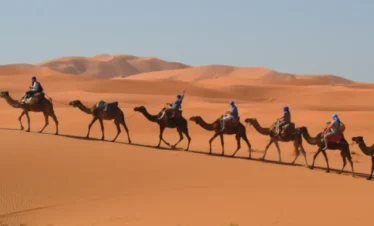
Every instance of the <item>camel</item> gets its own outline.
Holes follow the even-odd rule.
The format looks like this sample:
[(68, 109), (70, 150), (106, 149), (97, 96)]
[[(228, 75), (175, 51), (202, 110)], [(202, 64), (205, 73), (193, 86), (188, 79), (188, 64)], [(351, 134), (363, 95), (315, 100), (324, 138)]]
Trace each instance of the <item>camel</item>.
[[(323, 150), (324, 146), (325, 146), (322, 134), (325, 132), (322, 132), (318, 133), (316, 137), (311, 137), (306, 127), (296, 128), (296, 133), (301, 134), (307, 142), (311, 145), (316, 145), (318, 146), (318, 150), (316, 154), (314, 156), (312, 166), (309, 168), (313, 169), (314, 167), (316, 157), (318, 156), (320, 152), (322, 152), (325, 158), (327, 166), (327, 168), (326, 173), (330, 172), (329, 164), (328, 159), (326, 152), (326, 150)], [(340, 150), (341, 152), (341, 156), (343, 160), (343, 166), (340, 172), (338, 173), (340, 174), (342, 173), (346, 165), (346, 160), (347, 158), (350, 163), (352, 171), (352, 176), (355, 177), (354, 166), (353, 168), (353, 163), (349, 147), (349, 145), (345, 139), (343, 135), (339, 143), (333, 142), (329, 142), (328, 145), (328, 149), (333, 150)]]
[(206, 130), (215, 132), (213, 136), (209, 141), (210, 149), (209, 154), (212, 154), (212, 143), (214, 139), (218, 136), (220, 136), (221, 143), (222, 149), (222, 154), (224, 157), (224, 141), (223, 136), (224, 134), (231, 135), (235, 134), (235, 137), (237, 141), (237, 148), (232, 157), (236, 156), (235, 155), (241, 147), (240, 142), (241, 137), (247, 144), (249, 149), (249, 158), (251, 158), (251, 145), (247, 138), (245, 126), (241, 123), (239, 122), (238, 126), (227, 125), (223, 131), (221, 131), (222, 129), (221, 119), (220, 118), (216, 120), (212, 123), (206, 123), (201, 116), (194, 116), (189, 119), (193, 121), (200, 126)]
[(275, 143), (278, 153), (279, 158), (279, 162), (281, 162), (281, 155), (280, 148), (278, 142), (288, 142), (292, 141), (293, 142), (296, 153), (295, 159), (293, 160), (292, 164), (296, 164), (295, 163), (300, 154), (300, 151), (303, 155), (305, 160), (305, 166), (308, 167), (307, 159), (305, 150), (304, 149), (302, 143), (302, 138), (300, 134), (294, 134), (295, 129), (294, 124), (291, 125), (286, 128), (283, 129), (284, 132), (279, 135), (281, 136), (277, 137), (275, 131), (271, 129), (273, 128), (265, 128), (261, 127), (261, 126), (256, 118), (248, 118), (244, 121), (250, 125), (253, 125), (257, 132), (258, 132), (263, 135), (269, 136), (270, 140), (265, 149), (263, 157), (260, 159), (264, 160), (267, 153), (268, 148), (272, 145), (271, 144)]
[(88, 130), (86, 138), (88, 139), (92, 125), (98, 120), (99, 120), (101, 128), (102, 133), (102, 137), (101, 140), (104, 140), (104, 127), (103, 120), (114, 120), (117, 129), (117, 133), (112, 142), (115, 142), (120, 133), (121, 133), (120, 124), (123, 126), (127, 134), (129, 144), (131, 143), (130, 134), (129, 136), (129, 131), (125, 122), (125, 119), (124, 114), (120, 108), (118, 106), (118, 102), (114, 102), (115, 104), (116, 105), (109, 107), (108, 105), (108, 111), (103, 111), (103, 109), (98, 107), (98, 103), (93, 106), (94, 107), (89, 108), (82, 104), (83, 103), (79, 100), (73, 100), (68, 104), (79, 109), (83, 112), (87, 114), (89, 114), (93, 116), (93, 118), (91, 122), (88, 127)]
[(47, 117), (51, 117), (54, 121), (56, 126), (56, 130), (55, 135), (58, 135), (58, 125), (59, 123), (55, 114), (52, 102), (52, 100), (49, 100), (44, 97), (43, 93), (41, 99), (38, 103), (30, 104), (22, 104), (18, 101), (13, 99), (12, 98), (7, 90), (2, 92), (0, 92), (0, 97), (5, 99), (7, 103), (11, 106), (15, 108), (19, 108), (23, 110), (21, 114), (18, 119), (20, 123), (21, 130), (25, 129), (22, 123), (22, 118), (25, 114), (26, 115), (28, 123), (28, 128), (25, 132), (30, 132), (30, 121), (29, 112), (42, 112), (45, 118), (45, 123), (43, 127), (38, 133), (42, 133), (49, 123), (49, 118)]
[[(181, 117), (173, 120), (173, 121), (169, 120), (167, 123), (164, 119), (160, 119), (162, 112), (165, 108), (157, 115), (151, 115), (144, 106), (139, 106), (134, 108), (134, 112), (135, 111), (142, 113), (149, 121), (154, 122), (158, 124), (160, 129), (159, 138), (159, 142), (156, 148), (160, 147), (162, 141), (168, 146), (172, 148), (176, 148), (177, 145), (184, 139), (183, 134), (184, 133), (188, 139), (188, 143), (187, 147), (184, 151), (188, 151), (190, 146), (191, 138), (189, 135), (187, 121), (183, 116), (179, 116)], [(173, 145), (171, 145), (163, 139), (163, 133), (165, 129), (166, 128), (176, 128), (179, 134), (180, 138), (178, 142)]]
[(366, 179), (371, 181), (373, 173), (374, 169), (374, 144), (369, 147), (367, 146), (366, 145), (364, 141), (362, 136), (352, 137), (352, 141), (359, 145), (360, 148), (362, 152), (366, 155), (371, 156), (372, 163), (372, 167), (370, 176)]

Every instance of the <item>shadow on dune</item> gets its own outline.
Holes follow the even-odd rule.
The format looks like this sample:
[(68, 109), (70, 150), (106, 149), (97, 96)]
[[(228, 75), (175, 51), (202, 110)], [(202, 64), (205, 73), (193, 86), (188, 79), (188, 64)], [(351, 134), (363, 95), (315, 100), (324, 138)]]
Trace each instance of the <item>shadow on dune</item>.
[[(206, 152), (203, 152), (195, 150), (183, 151), (183, 148), (177, 148), (173, 149), (169, 147), (156, 147), (155, 145), (151, 145), (134, 143), (129, 144), (126, 142), (118, 142), (120, 141), (113, 142), (110, 140), (103, 140), (96, 138), (88, 138), (80, 136), (64, 134), (59, 134), (57, 136), (75, 139), (90, 141), (94, 141), (105, 142), (116, 144), (122, 144), (135, 146), (155, 149), (169, 151), (173, 152), (178, 151), (182, 151), (186, 153), (190, 153), (209, 156), (213, 157), (228, 158), (233, 159), (244, 160), (255, 161), (267, 164), (273, 164), (289, 166), (307, 168), (302, 164), (294, 164), (287, 162), (279, 162), (275, 160), (265, 160), (253, 158), (249, 159), (248, 157), (244, 156), (237, 156), (233, 157), (230, 155), (224, 155), (214, 153), (210, 154)], [(368, 174), (356, 172), (356, 178), (366, 178), (370, 175)], [(15, 131), (27, 133), (28, 132), (23, 131), (19, 129), (11, 128), (0, 128), (0, 130)], [(56, 136), (54, 133), (40, 133), (36, 131), (30, 131), (29, 133), (36, 133), (45, 135), (49, 135)], [(347, 170), (344, 170), (341, 175), (347, 176), (351, 176), (351, 171)], [(321, 170), (326, 171), (327, 168), (324, 167), (314, 166), (314, 170)], [(341, 171), (338, 169), (330, 168), (330, 172), (335, 172), (333, 173), (337, 174)], [(347, 166), (349, 170), (349, 166), (347, 165)], [(258, 152), (260, 151), (255, 151)]]

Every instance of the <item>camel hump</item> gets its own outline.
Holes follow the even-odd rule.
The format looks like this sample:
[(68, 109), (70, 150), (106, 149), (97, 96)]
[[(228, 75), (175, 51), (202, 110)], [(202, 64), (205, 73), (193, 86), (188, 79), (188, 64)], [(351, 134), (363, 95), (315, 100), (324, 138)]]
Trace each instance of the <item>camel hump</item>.
[(113, 110), (118, 107), (118, 101), (110, 102), (106, 102), (102, 100), (101, 100), (96, 103), (96, 108), (100, 111), (104, 111), (104, 112), (108, 111)]
[(291, 123), (293, 122), (289, 123), (284, 126), (284, 130), (286, 131), (287, 130), (291, 131), (295, 130), (295, 123)]
[(24, 102), (24, 103), (29, 105), (33, 105), (41, 103), (42, 100), (45, 99), (45, 95), (44, 92), (39, 92), (37, 93), (36, 93), (32, 96), (25, 99)]

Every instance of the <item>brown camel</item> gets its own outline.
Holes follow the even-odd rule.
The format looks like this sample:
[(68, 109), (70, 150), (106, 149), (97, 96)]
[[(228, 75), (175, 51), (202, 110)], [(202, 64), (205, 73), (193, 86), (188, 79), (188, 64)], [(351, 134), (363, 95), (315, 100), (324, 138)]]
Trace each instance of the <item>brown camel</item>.
[(239, 121), (239, 124), (235, 125), (227, 125), (223, 131), (221, 131), (222, 129), (221, 119), (220, 118), (216, 120), (212, 123), (206, 123), (201, 116), (194, 116), (189, 119), (193, 121), (200, 126), (206, 130), (215, 132), (213, 136), (209, 141), (210, 149), (209, 154), (213, 153), (212, 152), (212, 141), (218, 136), (220, 136), (221, 143), (222, 149), (222, 155), (224, 155), (224, 141), (223, 136), (224, 134), (231, 135), (235, 134), (235, 137), (237, 141), (237, 148), (232, 157), (236, 156), (235, 155), (241, 147), (240, 142), (241, 137), (247, 144), (249, 149), (249, 158), (251, 158), (251, 145), (247, 138), (245, 126), (241, 123)]
[(144, 106), (134, 107), (134, 111), (141, 112), (149, 121), (154, 122), (158, 124), (160, 129), (159, 138), (159, 142), (157, 146), (155, 147), (159, 148), (162, 140), (166, 145), (168, 145), (170, 148), (170, 144), (163, 139), (163, 133), (166, 127), (167, 128), (176, 128), (179, 134), (180, 138), (178, 142), (173, 145), (171, 145), (171, 148), (175, 148), (184, 138), (183, 133), (185, 134), (188, 140), (188, 144), (186, 149), (184, 150), (188, 152), (191, 140), (188, 130), (187, 120), (181, 116), (178, 118), (171, 120), (167, 121), (166, 123), (164, 119), (159, 119), (162, 113), (162, 112), (165, 108), (157, 115), (150, 115)]
[[(307, 142), (311, 145), (316, 145), (318, 146), (318, 150), (316, 154), (314, 155), (313, 162), (311, 168), (312, 170), (314, 167), (314, 165), (316, 157), (318, 156), (320, 152), (322, 152), (325, 158), (327, 166), (327, 171), (325, 172), (330, 172), (329, 167), (328, 158), (326, 152), (326, 150), (324, 150), (325, 145), (322, 134), (325, 131), (318, 133), (316, 137), (312, 137), (310, 136), (306, 127), (296, 128), (296, 133), (301, 134)], [(341, 155), (343, 162), (343, 166), (340, 172), (338, 173), (340, 174), (342, 173), (346, 165), (346, 158), (349, 161), (352, 169), (352, 176), (355, 177), (353, 163), (349, 147), (349, 145), (345, 139), (343, 135), (339, 143), (333, 142), (328, 142), (328, 149), (333, 150), (339, 150), (341, 151)]]
[(293, 142), (296, 153), (295, 160), (291, 163), (293, 164), (295, 163), (301, 152), (304, 156), (305, 162), (306, 167), (308, 167), (307, 159), (305, 150), (304, 149), (302, 143), (302, 138), (300, 134), (295, 134), (295, 128), (294, 124), (290, 124), (288, 127), (283, 129), (283, 133), (280, 134), (280, 136), (276, 136), (276, 132), (271, 128), (263, 128), (259, 123), (256, 118), (248, 118), (244, 121), (250, 125), (253, 125), (257, 132), (258, 132), (263, 135), (269, 136), (270, 140), (265, 149), (263, 157), (260, 159), (264, 160), (268, 149), (271, 145), (271, 144), (275, 143), (278, 152), (279, 158), (279, 162), (281, 162), (281, 155), (280, 148), (278, 142), (278, 141), (283, 142), (288, 142), (292, 141)]
[(29, 112), (41, 112), (44, 114), (45, 120), (45, 124), (41, 130), (40, 129), (39, 133), (42, 133), (49, 123), (48, 117), (51, 117), (54, 121), (56, 126), (56, 130), (55, 135), (58, 135), (58, 121), (56, 115), (55, 115), (53, 106), (52, 101), (49, 100), (45, 98), (43, 93), (42, 93), (40, 101), (38, 103), (30, 104), (25, 104), (21, 105), (19, 101), (15, 100), (10, 96), (8, 91), (2, 91), (4, 92), (0, 92), (0, 97), (5, 99), (9, 105), (15, 108), (20, 108), (23, 110), (21, 114), (18, 119), (20, 123), (21, 128), (19, 129), (23, 130), (24, 129), (21, 118), (22, 120), (23, 115), (26, 115), (28, 123), (28, 128), (25, 132), (30, 132), (30, 121)]
[(366, 179), (371, 180), (372, 178), (372, 177), (374, 169), (374, 144), (369, 147), (367, 146), (366, 145), (364, 141), (362, 136), (352, 137), (352, 141), (359, 145), (360, 148), (362, 152), (366, 155), (371, 156), (372, 163), (372, 167), (370, 176)]
[(89, 108), (82, 104), (83, 103), (79, 100), (74, 100), (69, 103), (69, 105), (79, 108), (82, 111), (88, 114), (93, 115), (93, 118), (91, 122), (88, 127), (88, 132), (86, 138), (89, 138), (90, 130), (93, 124), (98, 120), (99, 120), (101, 128), (102, 133), (102, 137), (101, 140), (104, 140), (104, 125), (103, 120), (114, 120), (117, 130), (117, 134), (113, 140), (111, 142), (115, 142), (120, 133), (121, 133), (120, 124), (123, 126), (127, 134), (128, 139), (128, 143), (131, 143), (130, 134), (129, 136), (129, 131), (125, 122), (125, 119), (124, 114), (120, 108), (118, 106), (118, 102), (115, 106), (108, 107), (108, 111), (103, 111), (103, 109), (102, 108), (98, 108), (96, 104), (93, 107)]

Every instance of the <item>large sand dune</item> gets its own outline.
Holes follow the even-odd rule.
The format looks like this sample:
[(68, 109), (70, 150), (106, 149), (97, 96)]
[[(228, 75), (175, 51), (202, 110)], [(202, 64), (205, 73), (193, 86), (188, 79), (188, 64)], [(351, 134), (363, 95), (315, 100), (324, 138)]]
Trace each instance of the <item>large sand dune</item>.
[(38, 64), (40, 66), (45, 67), (64, 73), (73, 74), (103, 79), (115, 77), (125, 77), (136, 74), (153, 71), (158, 71), (176, 69), (186, 68), (190, 66), (181, 63), (173, 62), (169, 62), (153, 57), (138, 57), (130, 55), (97, 55), (93, 57), (65, 57), (54, 59)]
[[(160, 225), (164, 226), (189, 225), (210, 225), (214, 226), (245, 225), (313, 226), (318, 225), (361, 226), (372, 225), (373, 182), (365, 180), (371, 168), (371, 158), (363, 154), (357, 146), (351, 146), (357, 177), (352, 179), (349, 164), (342, 175), (336, 173), (343, 166), (339, 151), (327, 150), (332, 173), (324, 173), (326, 165), (322, 154), (316, 159), (316, 170), (305, 169), (303, 157), (299, 157), (295, 165), (288, 164), (296, 157), (291, 143), (280, 143), (283, 163), (279, 163), (275, 146), (270, 147), (266, 161), (258, 160), (262, 155), (269, 138), (258, 134), (253, 127), (246, 127), (247, 135), (253, 147), (252, 160), (248, 160), (248, 152), (244, 143), (235, 158), (220, 156), (221, 150), (219, 138), (213, 141), (213, 155), (207, 155), (209, 148), (208, 140), (214, 135), (189, 120), (188, 125), (192, 140), (189, 152), (167, 148), (157, 149), (159, 127), (139, 113), (133, 111), (134, 106), (145, 105), (152, 115), (158, 113), (165, 103), (173, 101), (176, 94), (186, 88), (187, 92), (183, 105), (183, 112), (185, 119), (198, 114), (211, 123), (229, 108), (228, 100), (236, 100), (242, 120), (248, 117), (256, 117), (263, 126), (268, 126), (282, 114), (282, 107), (289, 104), (295, 126), (307, 126), (312, 135), (317, 135), (335, 111), (347, 125), (346, 138), (361, 135), (369, 145), (374, 144), (372, 113), (374, 106), (370, 100), (374, 93), (373, 85), (356, 83), (331, 76), (313, 76), (307, 77), (279, 73), (280, 79), (270, 70), (262, 68), (238, 68), (227, 66), (210, 66), (141, 74), (123, 79), (101, 79), (64, 73), (36, 65), (0, 65), (0, 91), (9, 91), (13, 98), (19, 99), (27, 89), (31, 75), (37, 75), (53, 102), (60, 125), (60, 136), (54, 136), (55, 126), (52, 119), (44, 134), (36, 133), (45, 124), (42, 113), (31, 113), (31, 133), (20, 131), (18, 117), (21, 112), (0, 99), (0, 136), (2, 141), (0, 172), (0, 225), (54, 226), (77, 225)], [(79, 99), (85, 104), (91, 107), (97, 100), (118, 101), (125, 115), (133, 144), (128, 145), (124, 129), (115, 143), (96, 140), (101, 137), (100, 127), (98, 122), (91, 128), (91, 140), (84, 139), (92, 117), (66, 104), (72, 99)], [(234, 136), (225, 136), (225, 155), (231, 155), (236, 147)], [(105, 121), (105, 138), (110, 141), (117, 133), (113, 122)], [(179, 138), (174, 129), (165, 129), (164, 138), (174, 144)], [(317, 148), (304, 142), (309, 165)], [(89, 60), (108, 62), (113, 60), (113, 56), (101, 55)], [(185, 148), (188, 142), (185, 138), (177, 147)], [(140, 60), (129, 57), (127, 62)], [(27, 123), (24, 116), (23, 125)]]
[[(303, 85), (328, 85), (351, 84), (355, 82), (335, 75), (299, 75), (279, 72), (265, 68), (253, 67), (238, 67), (219, 65), (209, 65), (207, 66), (193, 67), (184, 69), (161, 71), (155, 71), (146, 73), (142, 73), (126, 77), (127, 80), (173, 80), (200, 83), (199, 84), (222, 86), (228, 86), (238, 84), (252, 84), (256, 83), (274, 84)], [(117, 80), (122, 78), (113, 78)]]

